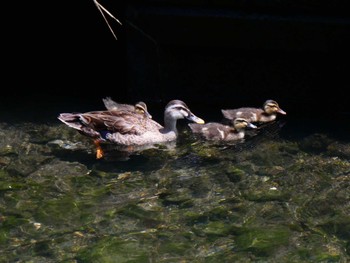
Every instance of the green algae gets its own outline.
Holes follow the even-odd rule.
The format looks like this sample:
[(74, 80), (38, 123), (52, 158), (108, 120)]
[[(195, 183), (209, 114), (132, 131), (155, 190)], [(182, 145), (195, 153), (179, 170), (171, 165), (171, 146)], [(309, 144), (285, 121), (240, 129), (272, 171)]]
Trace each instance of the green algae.
[(346, 262), (350, 260), (349, 249), (350, 179), (349, 144), (333, 140), (323, 135), (311, 136), (301, 142), (277, 140), (271, 140), (269, 136), (259, 142), (258, 135), (242, 144), (229, 146), (202, 144), (187, 136), (173, 149), (162, 148), (152, 149), (129, 156), (127, 160), (113, 159), (113, 149), (107, 152), (108, 158), (101, 160), (95, 159), (91, 142), (63, 127), (25, 125), (19, 133), (18, 127), (0, 126), (13, 132), (14, 137), (2, 136), (0, 143), (0, 206), (0, 251), (5, 262), (194, 262)]
[(126, 241), (119, 238), (111, 236), (102, 238), (97, 242), (91, 246), (87, 248), (83, 248), (78, 251), (76, 258), (79, 262), (99, 262), (103, 263), (108, 262), (133, 263), (140, 263), (149, 262), (150, 253), (151, 253), (147, 247), (142, 245), (135, 241)]
[(242, 250), (246, 251), (250, 251), (260, 256), (268, 256), (282, 246), (286, 246), (289, 242), (289, 239), (291, 235), (290, 229), (286, 227), (266, 227), (262, 226), (258, 228), (250, 228), (242, 231), (240, 235), (235, 238), (237, 246), (236, 248), (238, 251)]

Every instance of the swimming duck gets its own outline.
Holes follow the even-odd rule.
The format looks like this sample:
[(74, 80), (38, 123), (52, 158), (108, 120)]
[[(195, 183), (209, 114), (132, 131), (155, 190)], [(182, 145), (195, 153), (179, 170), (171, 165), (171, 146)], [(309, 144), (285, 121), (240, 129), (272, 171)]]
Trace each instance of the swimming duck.
[(204, 120), (194, 115), (183, 101), (179, 100), (172, 100), (166, 105), (164, 113), (164, 126), (153, 120), (135, 112), (129, 111), (94, 111), (83, 113), (63, 113), (59, 114), (58, 119), (68, 126), (77, 130), (84, 135), (94, 139), (95, 144), (97, 148), (96, 158), (99, 159), (103, 157), (103, 151), (100, 145), (101, 142), (108, 142), (122, 146), (141, 146), (169, 142), (176, 140), (178, 133), (176, 125), (178, 119), (186, 119), (198, 123), (203, 124)]
[(152, 116), (148, 111), (146, 103), (142, 102), (143, 101), (138, 102), (134, 105), (118, 103), (111, 99), (111, 97), (107, 97), (102, 99), (105, 106), (107, 110), (114, 112), (116, 111), (125, 110), (138, 113), (144, 115), (144, 117), (148, 118), (152, 118)]
[(194, 134), (199, 134), (207, 140), (218, 141), (230, 141), (242, 139), (245, 137), (245, 128), (252, 128), (254, 129), (258, 127), (243, 118), (237, 118), (233, 120), (233, 126), (226, 125), (219, 123), (215, 122), (211, 122), (204, 124), (200, 124), (192, 123), (188, 124)]
[(274, 121), (276, 118), (278, 113), (284, 115), (288, 114), (283, 110), (281, 109), (276, 101), (272, 100), (266, 100), (262, 108), (244, 107), (235, 109), (231, 109), (221, 110), (224, 117), (225, 118), (232, 121), (233, 120), (238, 117), (241, 117), (245, 119), (250, 122), (264, 123)]

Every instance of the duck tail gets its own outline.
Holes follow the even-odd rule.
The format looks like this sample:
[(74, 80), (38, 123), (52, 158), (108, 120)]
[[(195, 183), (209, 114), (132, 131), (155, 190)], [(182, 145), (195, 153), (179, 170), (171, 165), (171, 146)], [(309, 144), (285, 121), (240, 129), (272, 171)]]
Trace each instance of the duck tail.
[(82, 126), (80, 122), (79, 121), (79, 116), (78, 114), (68, 113), (61, 113), (60, 115), (59, 113), (58, 119), (65, 124), (70, 127), (75, 129), (80, 130), (82, 129)]

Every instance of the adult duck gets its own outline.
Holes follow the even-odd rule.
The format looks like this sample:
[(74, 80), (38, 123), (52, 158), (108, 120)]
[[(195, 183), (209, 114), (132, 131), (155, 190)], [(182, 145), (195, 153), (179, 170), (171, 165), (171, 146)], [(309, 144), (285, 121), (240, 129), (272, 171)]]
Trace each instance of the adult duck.
[(101, 142), (107, 142), (122, 146), (140, 146), (151, 145), (169, 142), (176, 140), (178, 133), (177, 126), (177, 119), (186, 119), (195, 123), (204, 124), (204, 120), (194, 115), (186, 104), (180, 100), (172, 100), (166, 105), (164, 113), (164, 126), (150, 118), (146, 118), (142, 115), (132, 111), (94, 111), (82, 113), (63, 113), (59, 114), (58, 119), (68, 126), (93, 139), (97, 148), (96, 158), (99, 159), (103, 157), (103, 151), (100, 145)]

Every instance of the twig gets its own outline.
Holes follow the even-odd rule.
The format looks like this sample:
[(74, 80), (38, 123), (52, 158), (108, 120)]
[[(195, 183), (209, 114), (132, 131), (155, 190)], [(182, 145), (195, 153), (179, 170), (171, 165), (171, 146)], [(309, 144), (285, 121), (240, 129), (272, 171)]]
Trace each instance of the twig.
[(106, 17), (105, 16), (104, 12), (109, 15), (109, 16), (115, 20), (121, 25), (123, 24), (116, 18), (105, 8), (99, 3), (98, 2), (97, 0), (93, 0), (97, 8), (100, 12), (108, 26), (115, 39), (118, 40), (115, 34)]

